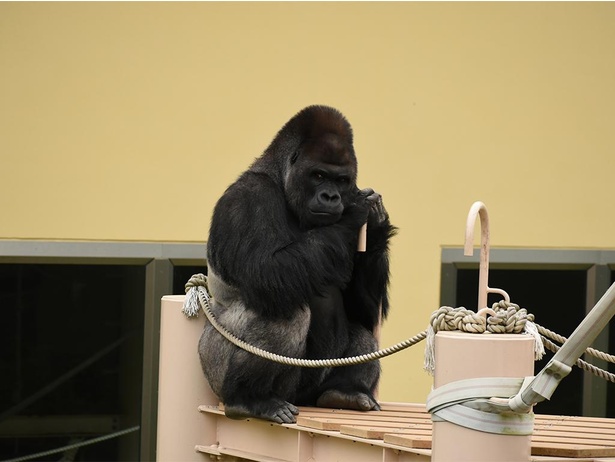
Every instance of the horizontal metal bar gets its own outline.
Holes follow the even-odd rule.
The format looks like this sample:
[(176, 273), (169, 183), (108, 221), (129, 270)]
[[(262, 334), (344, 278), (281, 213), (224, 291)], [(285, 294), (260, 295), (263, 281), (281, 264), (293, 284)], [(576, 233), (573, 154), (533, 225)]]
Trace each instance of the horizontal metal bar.
[[(615, 251), (607, 250), (547, 249), (531, 249), (495, 248), (491, 247), (490, 252), (490, 263), (498, 264), (548, 265), (569, 265), (587, 267), (595, 264), (608, 265), (615, 265)], [(443, 264), (462, 264), (467, 263), (478, 264), (479, 260), (479, 256), (477, 251), (474, 256), (464, 256), (462, 247), (448, 247), (442, 248), (441, 259)]]
[(82, 263), (90, 261), (100, 263), (104, 262), (125, 264), (146, 263), (153, 259), (169, 259), (179, 263), (188, 264), (203, 262), (206, 257), (206, 242), (179, 243), (169, 242), (125, 242), (103, 241), (48, 241), (26, 240), (0, 240), (0, 263), (27, 262), (42, 262), (46, 261), (72, 263), (78, 262)]
[(0, 423), (0, 438), (5, 437), (44, 437), (73, 435), (102, 434), (109, 433), (118, 429), (119, 417), (115, 415), (48, 415), (46, 416), (14, 416), (7, 419)]

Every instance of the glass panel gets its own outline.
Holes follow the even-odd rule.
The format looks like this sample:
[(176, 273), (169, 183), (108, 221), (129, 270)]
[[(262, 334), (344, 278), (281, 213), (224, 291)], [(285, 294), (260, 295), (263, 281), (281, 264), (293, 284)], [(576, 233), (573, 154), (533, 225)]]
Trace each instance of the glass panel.
[[(0, 428), (11, 428), (11, 421), (21, 416), (30, 416), (41, 428), (39, 432), (16, 431), (0, 434), (0, 459), (22, 456), (67, 445), (72, 437), (85, 439), (140, 424), (143, 341), (143, 319), (145, 284), (145, 266), (112, 265), (0, 264)], [(137, 460), (139, 452), (139, 432), (80, 449), (76, 460)], [(42, 460), (57, 460), (62, 456), (57, 454)]]

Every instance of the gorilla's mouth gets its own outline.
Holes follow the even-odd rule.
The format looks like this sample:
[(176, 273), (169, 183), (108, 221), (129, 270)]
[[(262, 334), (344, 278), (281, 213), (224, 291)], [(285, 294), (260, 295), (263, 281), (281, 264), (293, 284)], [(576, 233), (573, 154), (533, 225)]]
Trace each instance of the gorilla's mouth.
[(337, 217), (341, 215), (340, 211), (336, 209), (337, 210), (326, 209), (310, 208), (309, 210), (312, 215), (324, 217), (331, 216)]
[(334, 224), (340, 219), (341, 215), (338, 211), (325, 210), (319, 209), (309, 209), (309, 214), (308, 221), (313, 225), (320, 226)]

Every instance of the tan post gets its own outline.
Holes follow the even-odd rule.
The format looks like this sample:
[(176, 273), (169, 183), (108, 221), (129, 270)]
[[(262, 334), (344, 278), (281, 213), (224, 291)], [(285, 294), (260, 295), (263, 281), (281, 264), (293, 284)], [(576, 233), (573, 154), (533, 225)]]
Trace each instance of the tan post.
[[(455, 331), (453, 332), (437, 332), (435, 339), (435, 360), (434, 389), (446, 384), (462, 380), (480, 378), (523, 378), (534, 375), (534, 339), (531, 335), (511, 334), (472, 334)], [(529, 462), (531, 448), (531, 435), (508, 435), (484, 432), (464, 427), (445, 421), (433, 421), (432, 462)], [(487, 293), (496, 293), (502, 295), (506, 301), (510, 301), (507, 293), (500, 289), (488, 287), (489, 256), (490, 248), (489, 219), (486, 207), (482, 202), (478, 201), (473, 204), (467, 217), (464, 250), (465, 255), (473, 255), (473, 229), (478, 216), (481, 222), (481, 247), (479, 273), (478, 313), (494, 312), (487, 307)]]
[[(434, 388), (459, 380), (489, 377), (525, 377), (534, 375), (534, 340), (532, 336), (517, 334), (473, 334), (456, 332), (437, 332), (435, 340), (435, 367)], [(432, 462), (526, 462), (530, 460), (531, 436), (507, 435), (488, 433), (466, 428), (447, 422), (433, 422)]]
[(161, 316), (160, 359), (157, 436), (157, 461), (178, 462), (205, 461), (207, 456), (195, 451), (195, 446), (200, 442), (209, 440), (208, 435), (215, 432), (215, 426), (198, 411), (198, 406), (205, 404), (217, 405), (219, 401), (209, 387), (202, 372), (197, 351), (198, 340), (202, 332), (205, 320), (203, 316), (197, 319), (188, 320), (181, 312), (185, 296), (164, 296), (162, 299)]

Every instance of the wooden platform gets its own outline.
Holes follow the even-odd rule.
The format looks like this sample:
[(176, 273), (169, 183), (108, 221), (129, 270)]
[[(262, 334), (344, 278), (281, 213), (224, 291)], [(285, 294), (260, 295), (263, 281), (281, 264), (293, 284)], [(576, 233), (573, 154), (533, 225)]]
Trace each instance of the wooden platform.
[[(297, 423), (292, 425), (280, 425), (256, 419), (239, 421), (226, 418), (219, 405), (219, 400), (207, 385), (197, 355), (192, 354), (202, 332), (204, 320), (187, 322), (181, 310), (185, 296), (166, 296), (162, 298), (161, 321), (161, 340), (158, 393), (157, 460), (163, 462), (200, 462), (211, 460), (232, 462), (242, 459), (267, 462), (431, 462), (432, 423), (422, 404), (382, 403), (382, 411), (366, 413), (316, 408), (301, 408)], [(615, 462), (615, 419), (607, 419), (537, 415), (532, 442), (531, 462)]]
[[(282, 461), (337, 460), (333, 458), (322, 459), (314, 455), (315, 435), (323, 435), (330, 439), (338, 439), (355, 444), (362, 443), (372, 449), (377, 448), (383, 455), (375, 459), (373, 454), (364, 459), (356, 458), (351, 460), (429, 461), (430, 457), (432, 424), (423, 404), (383, 403), (381, 411), (367, 413), (355, 411), (314, 408), (301, 408), (295, 425), (278, 425), (256, 420), (252, 421), (254, 431), (259, 432), (258, 427), (264, 426), (297, 431), (297, 449), (291, 449), (285, 454), (272, 453), (259, 454), (259, 448), (252, 447), (254, 460), (267, 461)], [(567, 460), (586, 461), (615, 461), (615, 419), (536, 415), (534, 434), (532, 438), (532, 461), (563, 461)], [(247, 458), (249, 453), (230, 440), (231, 447), (227, 447), (230, 442), (224, 442), (224, 430), (216, 445), (197, 447), (202, 452), (219, 456), (224, 454)], [(247, 425), (248, 421), (233, 421), (225, 418), (221, 406), (199, 406), (201, 412), (227, 420), (230, 424)], [(276, 445), (288, 445), (293, 443), (283, 442), (277, 435), (268, 441)], [(309, 434), (309, 440), (303, 441), (303, 453), (300, 433)], [(236, 432), (234, 440), (241, 439), (240, 434)]]

